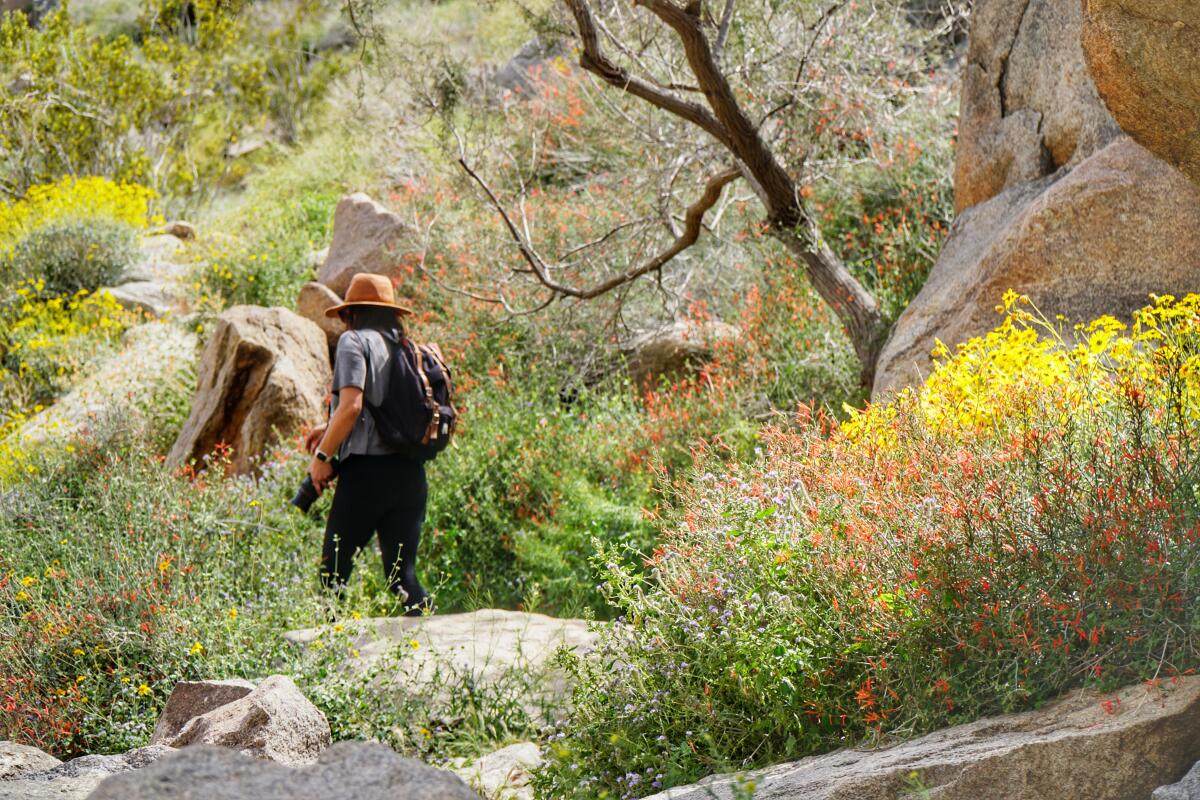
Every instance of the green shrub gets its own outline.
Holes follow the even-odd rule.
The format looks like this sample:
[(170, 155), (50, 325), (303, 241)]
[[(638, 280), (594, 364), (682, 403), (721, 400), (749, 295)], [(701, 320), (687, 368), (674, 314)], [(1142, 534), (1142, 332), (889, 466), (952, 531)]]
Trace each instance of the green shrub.
[(1069, 345), (1051, 324), (1017, 308), (1009, 295), (1010, 318), (999, 329), (940, 361), (923, 387), (856, 415), (839, 428), (812, 416), (799, 430), (769, 432), (762, 460), (726, 468), (704, 455), (680, 500), (679, 518), (649, 560), (651, 576), (627, 569), (611, 547), (605, 563), (607, 596), (624, 612), (593, 655), (573, 662), (579, 681), (572, 716), (551, 737), (551, 764), (539, 780), (542, 797), (637, 797), (711, 773), (780, 762), (883, 735), (906, 735), (1032, 705), (1082, 683), (1105, 688), (1181, 675), (1200, 666), (1200, 378), (1200, 296), (1165, 298), (1138, 314), (1131, 335), (1109, 317), (1082, 328), (1080, 345)]
[(124, 272), (134, 264), (138, 256), (137, 238), (133, 228), (122, 222), (100, 218), (90, 219), (63, 219), (36, 228), (17, 243), (12, 255), (12, 269), (16, 276), (31, 279), (43, 279), (48, 293), (69, 295), (81, 291), (93, 292), (100, 288), (119, 283)]

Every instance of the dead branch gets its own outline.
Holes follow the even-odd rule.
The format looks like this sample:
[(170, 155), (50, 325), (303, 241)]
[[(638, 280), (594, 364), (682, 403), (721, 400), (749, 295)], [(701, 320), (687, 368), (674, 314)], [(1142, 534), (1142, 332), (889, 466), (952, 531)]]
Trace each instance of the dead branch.
[(634, 266), (591, 287), (581, 288), (563, 284), (551, 277), (551, 269), (536, 252), (511, 218), (492, 189), (461, 157), (458, 162), (464, 170), (483, 190), (502, 219), (523, 257), (540, 283), (557, 295), (584, 300), (601, 296), (646, 274), (657, 271), (697, 241), (703, 229), (703, 216), (718, 201), (725, 186), (742, 176), (738, 169), (727, 169), (711, 177), (707, 182), (702, 196), (688, 208), (685, 215), (683, 231), (666, 249), (643, 263)]

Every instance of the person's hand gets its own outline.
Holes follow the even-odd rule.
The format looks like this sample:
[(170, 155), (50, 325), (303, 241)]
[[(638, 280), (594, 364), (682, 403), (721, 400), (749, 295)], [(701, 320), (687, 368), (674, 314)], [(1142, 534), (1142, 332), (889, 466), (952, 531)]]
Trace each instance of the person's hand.
[(328, 426), (326, 424), (314, 428), (307, 433), (304, 440), (304, 446), (307, 452), (314, 453), (317, 447), (324, 436)]
[(324, 462), (314, 457), (309, 466), (308, 473), (318, 491), (322, 493), (334, 477), (334, 471), (332, 465), (327, 462)]

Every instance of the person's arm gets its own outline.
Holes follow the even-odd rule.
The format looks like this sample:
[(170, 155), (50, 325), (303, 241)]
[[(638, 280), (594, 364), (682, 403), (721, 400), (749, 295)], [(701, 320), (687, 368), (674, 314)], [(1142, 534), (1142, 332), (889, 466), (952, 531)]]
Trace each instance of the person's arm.
[[(329, 456), (333, 456), (341, 445), (350, 434), (363, 408), (363, 389), (351, 386), (340, 388), (338, 405), (325, 430), (317, 449)], [(309, 468), (309, 474), (318, 490), (323, 491), (333, 477), (333, 468), (331, 464), (322, 461), (314, 456)]]

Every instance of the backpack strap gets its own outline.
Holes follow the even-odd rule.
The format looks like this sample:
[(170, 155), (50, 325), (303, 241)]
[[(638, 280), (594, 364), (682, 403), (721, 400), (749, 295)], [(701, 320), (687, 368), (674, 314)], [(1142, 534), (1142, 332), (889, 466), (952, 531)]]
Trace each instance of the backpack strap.
[(437, 438), (440, 424), (440, 408), (433, 395), (432, 386), (425, 371), (423, 363), (425, 352), (421, 346), (410, 342), (415, 354), (416, 367), (426, 399), (426, 403), (432, 412), (430, 423), (422, 440), (422, 444), (426, 444), (432, 440)]

